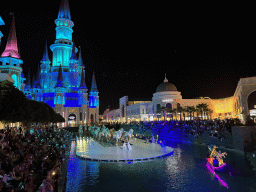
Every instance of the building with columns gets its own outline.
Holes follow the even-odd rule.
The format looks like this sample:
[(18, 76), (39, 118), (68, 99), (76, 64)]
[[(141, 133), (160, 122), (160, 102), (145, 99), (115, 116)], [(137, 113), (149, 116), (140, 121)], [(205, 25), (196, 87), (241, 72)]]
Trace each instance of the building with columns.
[[(224, 119), (227, 118), (238, 118), (244, 123), (247, 115), (251, 116), (254, 120), (254, 115), (256, 118), (256, 77), (241, 78), (239, 82), (235, 92), (233, 96), (229, 97), (216, 99), (212, 99), (208, 97), (203, 97), (191, 99), (183, 99), (181, 94), (178, 90), (175, 85), (169, 82), (165, 76), (164, 81), (156, 88), (156, 92), (153, 95), (152, 99), (129, 99), (127, 95), (119, 99), (119, 108), (114, 110), (106, 109), (103, 114), (103, 122), (120, 122), (141, 121), (145, 121), (168, 120), (175, 119), (180, 120), (180, 114), (175, 115), (161, 111), (161, 107), (164, 107), (172, 109), (176, 109), (179, 107), (186, 108), (191, 106), (195, 107), (199, 104), (203, 103), (208, 105), (208, 107), (212, 112), (208, 117), (199, 115), (200, 118)], [(190, 120), (190, 114), (187, 112), (182, 112), (182, 121), (184, 118), (184, 114), (186, 120)]]
[[(28, 74), (27, 80), (22, 73), (22, 62), (17, 45), (16, 31), (15, 27), (14, 16), (11, 26), (5, 49), (0, 58), (0, 69), (1, 73), (8, 73), (14, 81), (14, 85), (19, 89), (23, 91), (26, 96), (30, 99), (38, 101), (42, 101), (50, 105), (54, 110), (65, 118), (65, 122), (61, 126), (72, 126), (83, 125), (89, 123), (99, 123), (99, 94), (96, 83), (95, 73), (92, 74), (92, 82), (89, 93), (86, 83), (86, 79), (82, 57), (81, 50), (80, 47), (78, 58), (77, 56), (78, 50), (73, 42), (72, 37), (74, 23), (71, 19), (71, 17), (68, 0), (61, 0), (60, 8), (57, 19), (55, 20), (56, 28), (56, 39), (50, 48), (53, 53), (52, 56), (52, 60), (49, 59), (48, 52), (48, 47), (46, 42), (45, 50), (41, 61), (37, 68), (37, 73), (31, 82), (30, 71)], [(26, 79), (26, 84), (24, 83)]]

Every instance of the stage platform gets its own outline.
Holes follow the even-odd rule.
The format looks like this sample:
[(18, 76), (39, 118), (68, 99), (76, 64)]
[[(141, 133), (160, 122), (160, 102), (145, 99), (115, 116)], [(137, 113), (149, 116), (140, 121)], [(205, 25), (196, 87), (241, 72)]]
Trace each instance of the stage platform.
[(169, 156), (173, 153), (173, 149), (167, 146), (165, 147), (160, 146), (159, 144), (146, 142), (145, 140), (140, 139), (136, 138), (131, 144), (132, 150), (125, 149), (121, 146), (117, 146), (105, 147), (96, 141), (91, 138), (86, 138), (80, 139), (78, 138), (76, 142), (77, 143), (76, 148), (76, 155), (78, 158), (92, 161), (113, 162), (127, 162), (146, 161), (164, 157)]

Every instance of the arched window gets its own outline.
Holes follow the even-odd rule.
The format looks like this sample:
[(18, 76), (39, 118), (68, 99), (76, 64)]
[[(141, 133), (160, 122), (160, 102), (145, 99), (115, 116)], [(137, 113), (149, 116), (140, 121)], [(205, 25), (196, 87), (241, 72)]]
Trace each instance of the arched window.
[(157, 113), (160, 113), (160, 110), (161, 106), (162, 105), (158, 104), (156, 106)]
[(94, 123), (94, 115), (92, 113), (90, 119), (91, 123)]
[(58, 96), (57, 99), (57, 104), (61, 104), (61, 96)]
[(122, 112), (122, 117), (125, 117), (124, 110), (124, 106), (123, 104), (121, 108)]
[(166, 106), (167, 108), (172, 109), (172, 104), (171, 103), (167, 103)]

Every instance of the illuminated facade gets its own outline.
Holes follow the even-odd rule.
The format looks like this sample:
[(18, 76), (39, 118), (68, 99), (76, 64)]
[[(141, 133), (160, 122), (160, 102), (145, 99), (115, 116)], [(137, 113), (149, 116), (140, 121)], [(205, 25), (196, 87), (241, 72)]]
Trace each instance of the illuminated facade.
[(4, 51), (1, 55), (0, 60), (0, 73), (5, 73), (9, 74), (14, 81), (14, 83), (13, 81), (15, 87), (22, 91), (24, 91), (24, 86), (25, 86), (24, 82), (26, 79), (24, 76), (22, 68), (23, 60), (21, 60), (18, 49), (17, 42), (15, 24), (15, 18), (13, 17), (8, 37), (6, 46)]
[(16, 32), (14, 22), (14, 18), (12, 23), (5, 50), (2, 54), (0, 60), (2, 63), (0, 69), (2, 73), (9, 73), (13, 80), (16, 87), (24, 92), (26, 96), (30, 99), (38, 101), (42, 101), (50, 105), (54, 110), (65, 118), (65, 125), (63, 122), (62, 126), (75, 126), (88, 123), (99, 123), (99, 99), (95, 76), (95, 74), (92, 75), (92, 85), (89, 94), (85, 81), (85, 74), (81, 52), (81, 48), (79, 51), (79, 57), (76, 56), (78, 50), (75, 46), (72, 40), (72, 36), (74, 23), (71, 18), (68, 1), (66, 0), (62, 0), (61, 3), (58, 17), (55, 21), (56, 27), (56, 39), (50, 48), (53, 53), (52, 63), (48, 56), (48, 48), (46, 43), (46, 45), (43, 57), (40, 66), (38, 66), (37, 74), (34, 78), (31, 87), (30, 73), (29, 71), (26, 86), (23, 82), (25, 81), (21, 66), (23, 62), (20, 58), (17, 46)]
[[(255, 100), (255, 105), (252, 105), (255, 109), (251, 109), (248, 105), (248, 97), (252, 92), (256, 92), (256, 77), (246, 78), (242, 78), (239, 82), (236, 90), (234, 95), (230, 97), (217, 99), (212, 99), (208, 97), (204, 97), (193, 99), (183, 99), (181, 93), (177, 90), (176, 86), (168, 82), (165, 76), (164, 81), (157, 88), (155, 93), (153, 94), (152, 101), (150, 99), (146, 100), (129, 100), (127, 95), (119, 99), (119, 109), (111, 110), (107, 109), (103, 115), (103, 121), (108, 122), (119, 122), (142, 121), (147, 121), (166, 120), (175, 119), (180, 120), (180, 113), (176, 113), (176, 115), (167, 112), (161, 111), (161, 107), (165, 107), (173, 109), (180, 107), (185, 108), (191, 106), (195, 107), (199, 104), (203, 103), (208, 105), (208, 107), (212, 112), (207, 116), (203, 114), (204, 119), (210, 118), (214, 119), (216, 118), (220, 119), (231, 118), (239, 118), (243, 122), (245, 122), (245, 116), (251, 113), (255, 113), (256, 117), (256, 99)], [(182, 112), (182, 121), (184, 118), (184, 114), (186, 120), (190, 120), (190, 116), (189, 112)], [(193, 117), (197, 117), (196, 112), (195, 112)], [(201, 119), (201, 115), (199, 112), (198, 115)]]

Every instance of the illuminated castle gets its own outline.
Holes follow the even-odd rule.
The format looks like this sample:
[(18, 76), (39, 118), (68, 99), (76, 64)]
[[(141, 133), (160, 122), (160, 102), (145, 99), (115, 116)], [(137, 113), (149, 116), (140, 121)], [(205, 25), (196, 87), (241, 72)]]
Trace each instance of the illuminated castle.
[[(53, 107), (55, 111), (63, 116), (66, 120), (65, 125), (76, 125), (88, 123), (94, 123), (99, 122), (99, 99), (95, 76), (93, 72), (91, 89), (88, 96), (88, 90), (85, 81), (85, 75), (81, 52), (81, 48), (79, 51), (79, 56), (77, 59), (77, 55), (78, 50), (75, 46), (72, 40), (72, 36), (74, 23), (71, 18), (68, 1), (66, 0), (62, 0), (59, 12), (58, 17), (55, 21), (56, 27), (56, 41), (49, 47), (53, 53), (52, 63), (48, 56), (48, 52), (47, 43), (46, 45), (44, 54), (42, 58), (40, 67), (38, 67), (37, 74), (32, 85), (30, 79), (30, 71), (28, 74), (28, 79), (24, 78), (21, 65), (23, 62), (20, 58), (17, 46), (16, 29), (15, 31), (14, 16), (12, 23), (6, 47), (0, 58), (2, 65), (0, 65), (0, 70), (4, 71), (10, 75), (14, 81), (14, 85), (19, 89), (23, 91), (28, 98), (33, 100), (42, 101)], [(26, 85), (23, 83), (26, 79)]]

